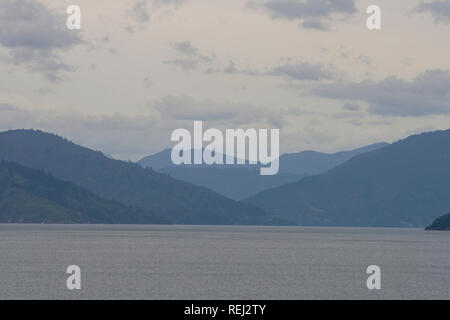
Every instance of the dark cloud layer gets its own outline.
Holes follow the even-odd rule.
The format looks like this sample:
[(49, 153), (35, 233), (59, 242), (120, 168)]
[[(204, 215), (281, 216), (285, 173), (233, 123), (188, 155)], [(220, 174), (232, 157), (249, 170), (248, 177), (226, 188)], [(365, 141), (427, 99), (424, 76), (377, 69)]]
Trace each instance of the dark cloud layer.
[(334, 15), (337, 14), (350, 15), (356, 12), (355, 1), (353, 0), (274, 0), (260, 1), (254, 0), (248, 2), (248, 6), (253, 7), (262, 7), (270, 13), (273, 18), (281, 18), (293, 21), (297, 21), (299, 25), (306, 29), (311, 29), (326, 30), (330, 28), (330, 23)]
[(436, 22), (439, 22), (450, 23), (450, 1), (448, 0), (434, 0), (436, 1), (426, 2), (422, 1), (419, 5), (414, 11), (414, 12), (419, 13), (425, 13), (425, 12), (429, 13), (435, 18)]
[(59, 80), (61, 72), (70, 71), (71, 67), (60, 60), (58, 53), (62, 51), (71, 49), (74, 46), (82, 42), (79, 32), (68, 30), (65, 24), (67, 17), (63, 15), (59, 15), (52, 12), (41, 3), (33, 0), (2, 0), (0, 3), (0, 45), (8, 49), (9, 55), (8, 62), (20, 65), (25, 65), (32, 71), (43, 73), (48, 80), (53, 81)]
[(367, 81), (341, 84), (337, 83), (332, 84), (320, 85), (313, 92), (322, 97), (341, 100), (360, 101), (369, 104), (369, 112), (380, 115), (401, 116), (424, 116), (436, 114), (450, 114), (450, 71), (435, 69), (429, 70), (417, 76), (411, 81), (406, 81), (393, 76), (377, 82), (373, 81)]

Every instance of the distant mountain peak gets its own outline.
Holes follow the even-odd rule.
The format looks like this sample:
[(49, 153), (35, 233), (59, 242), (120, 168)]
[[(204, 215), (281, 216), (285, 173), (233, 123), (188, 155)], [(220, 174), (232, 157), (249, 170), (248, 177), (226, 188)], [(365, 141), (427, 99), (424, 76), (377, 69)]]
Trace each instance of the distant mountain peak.
[(280, 172), (272, 177), (260, 176), (259, 169), (260, 165), (251, 165), (247, 164), (243, 165), (174, 165), (171, 160), (171, 149), (166, 149), (160, 152), (142, 159), (138, 163), (144, 167), (150, 167), (157, 171), (170, 174), (171, 177), (197, 185), (206, 187), (230, 198), (240, 200), (267, 189), (273, 188), (281, 185), (299, 180), (306, 176), (317, 174), (328, 170), (350, 159), (356, 155), (378, 149), (388, 145), (387, 143), (379, 143), (349, 151), (340, 152), (333, 154), (327, 154), (314, 151), (304, 151), (293, 154), (285, 154), (280, 157)]

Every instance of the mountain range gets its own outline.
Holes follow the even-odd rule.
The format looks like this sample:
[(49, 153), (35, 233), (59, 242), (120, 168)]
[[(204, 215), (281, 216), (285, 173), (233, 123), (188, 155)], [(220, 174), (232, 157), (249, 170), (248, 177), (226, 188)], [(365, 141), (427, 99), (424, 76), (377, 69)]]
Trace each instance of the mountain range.
[[(450, 210), (450, 130), (425, 133), (411, 136), (389, 145), (379, 144), (339, 154), (331, 161), (331, 155), (309, 152), (282, 156), (288, 173), (281, 173), (280, 177), (310, 172), (319, 172), (270, 189), (271, 180), (265, 185), (259, 185), (259, 176), (253, 179), (248, 173), (259, 172), (256, 166), (244, 165), (227, 168), (216, 166), (211, 168), (179, 167), (163, 167), (159, 169), (170, 173), (158, 172), (134, 163), (111, 159), (100, 152), (83, 147), (56, 135), (34, 130), (13, 130), (0, 133), (0, 222), (95, 223), (145, 223), (279, 225), (402, 227), (423, 227)], [(204, 175), (212, 181), (223, 179), (222, 186), (239, 189), (236, 185), (248, 183), (244, 188), (270, 188), (240, 201), (232, 200), (209, 189), (172, 178), (177, 169), (185, 169), (191, 180)], [(289, 165), (286, 159), (292, 158), (303, 164), (295, 169), (295, 160)], [(323, 173), (328, 164), (333, 167)]]
[(379, 143), (348, 151), (344, 151), (330, 154), (311, 151), (305, 151), (297, 153), (287, 154), (280, 155), (280, 169), (278, 174), (271, 176), (261, 176), (259, 171), (260, 165), (251, 165), (247, 164), (237, 165), (174, 165), (171, 160), (171, 150), (167, 149), (155, 154), (143, 158), (137, 163), (145, 167), (149, 167), (160, 172), (169, 174), (171, 177), (197, 185), (206, 187), (229, 198), (236, 200), (241, 200), (256, 194), (262, 191), (283, 185), (292, 182), (298, 181), (304, 177), (321, 173), (347, 161), (357, 155), (382, 148), (388, 145), (387, 143)]
[(414, 135), (377, 150), (361, 154), (338, 166), (321, 174), (304, 178), (299, 181), (268, 190), (246, 199), (245, 202), (259, 206), (278, 217), (292, 222), (297, 225), (336, 226), (376, 226), (423, 227), (428, 225), (438, 216), (448, 212), (450, 205), (450, 130)]
[(231, 200), (208, 189), (170, 178), (167, 174), (160, 173), (133, 163), (110, 159), (99, 152), (75, 144), (59, 136), (34, 130), (12, 130), (0, 133), (0, 160), (14, 162), (30, 168), (44, 171), (58, 179), (73, 183), (104, 199), (119, 202), (126, 206), (131, 206), (155, 213), (163, 217), (170, 223), (187, 224), (276, 224), (265, 211), (252, 205)]

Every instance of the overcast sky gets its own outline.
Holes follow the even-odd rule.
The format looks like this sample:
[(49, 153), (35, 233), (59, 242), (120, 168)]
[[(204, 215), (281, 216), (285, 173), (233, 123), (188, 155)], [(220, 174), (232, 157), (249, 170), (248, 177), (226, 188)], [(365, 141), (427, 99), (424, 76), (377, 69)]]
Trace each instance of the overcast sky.
[[(382, 141), (392, 142), (412, 133), (450, 128), (450, 1), (387, 0), (184, 0), (1, 0), (0, 6), (0, 129), (35, 128), (59, 134), (73, 141), (123, 159), (136, 159), (170, 146), (170, 133), (177, 128), (192, 128), (193, 120), (203, 120), (205, 127), (224, 128), (280, 128), (281, 152), (296, 152), (307, 149), (332, 152)], [(382, 31), (369, 31), (366, 27), (366, 8), (373, 3), (382, 8)], [(65, 9), (71, 4), (80, 5), (82, 12), (82, 31), (67, 30)]]

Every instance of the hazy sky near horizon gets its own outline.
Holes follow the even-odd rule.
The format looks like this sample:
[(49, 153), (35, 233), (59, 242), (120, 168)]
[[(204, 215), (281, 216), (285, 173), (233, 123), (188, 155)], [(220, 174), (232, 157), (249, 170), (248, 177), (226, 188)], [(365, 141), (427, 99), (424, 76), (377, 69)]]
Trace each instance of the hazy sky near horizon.
[[(307, 149), (332, 152), (382, 141), (392, 142), (413, 133), (450, 128), (450, 0), (423, 1), (419, 0), (158, 0), (38, 0), (1, 0), (0, 6), (0, 129), (35, 128), (56, 133), (88, 147), (101, 150), (118, 158), (134, 160), (172, 145), (169, 134), (176, 128), (192, 129), (194, 120), (203, 120), (205, 127), (224, 128), (280, 128), (281, 152), (296, 152)], [(65, 9), (71, 4), (80, 5), (82, 14), (82, 30), (67, 30)], [(366, 27), (367, 7), (374, 3), (382, 9), (382, 31), (369, 31)]]

